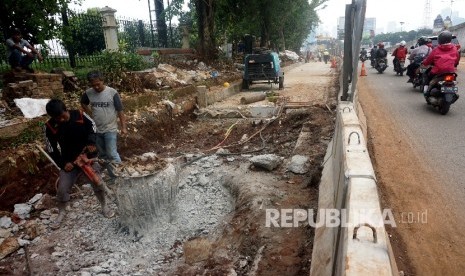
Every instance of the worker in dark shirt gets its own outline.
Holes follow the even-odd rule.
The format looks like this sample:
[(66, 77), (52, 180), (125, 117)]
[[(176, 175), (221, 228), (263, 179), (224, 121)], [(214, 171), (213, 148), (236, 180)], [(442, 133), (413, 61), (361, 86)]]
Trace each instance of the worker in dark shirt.
[[(52, 228), (57, 229), (59, 228), (66, 214), (66, 207), (67, 203), (70, 199), (70, 191), (82, 171), (74, 162), (82, 152), (87, 152), (90, 154), (97, 154), (95, 142), (95, 124), (91, 118), (84, 112), (77, 110), (67, 110), (66, 106), (61, 100), (53, 99), (48, 102), (46, 106), (47, 113), (51, 118), (46, 122), (45, 127), (46, 144), (48, 152), (57, 165), (61, 168), (59, 178), (57, 194), (57, 203), (59, 211), (58, 217), (51, 225)], [(101, 186), (98, 186), (89, 181), (93, 185), (94, 192), (102, 207), (103, 215), (108, 218), (114, 216), (114, 213), (106, 204), (104, 191)], [(101, 181), (99, 164), (95, 161), (91, 166)]]

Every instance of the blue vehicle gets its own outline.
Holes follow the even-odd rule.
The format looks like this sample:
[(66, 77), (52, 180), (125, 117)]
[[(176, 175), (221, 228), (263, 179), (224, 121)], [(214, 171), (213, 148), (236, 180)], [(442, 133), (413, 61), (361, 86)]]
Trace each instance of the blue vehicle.
[(279, 84), (279, 88), (280, 90), (284, 88), (284, 74), (280, 66), (280, 62), (278, 54), (274, 52), (268, 52), (270, 53), (252, 54), (246, 55), (245, 60), (244, 72), (242, 85), (242, 89), (248, 89), (252, 83), (272, 83)]

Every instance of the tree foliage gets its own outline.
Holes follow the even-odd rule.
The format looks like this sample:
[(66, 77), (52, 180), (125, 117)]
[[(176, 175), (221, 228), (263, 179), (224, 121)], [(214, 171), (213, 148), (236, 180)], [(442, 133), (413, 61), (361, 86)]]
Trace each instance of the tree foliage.
[(260, 45), (264, 47), (269, 47), (283, 50), (287, 49), (298, 50), (307, 36), (320, 21), (315, 10), (328, 0), (215, 0), (191, 0), (191, 4), (195, 7), (195, 11), (193, 15), (197, 24), (193, 24), (197, 29), (199, 41), (198, 45), (200, 52), (211, 56), (214, 52), (215, 46), (223, 42), (238, 42), (244, 35), (249, 34), (254, 36), (260, 39)]
[(57, 31), (58, 22), (54, 16), (54, 15), (59, 14), (64, 6), (71, 2), (78, 2), (71, 0), (0, 0), (0, 27), (4, 37), (5, 38), (9, 37), (10, 31), (14, 28), (18, 28), (22, 31), (25, 38), (35, 44), (44, 42), (44, 40), (51, 39)]
[(246, 34), (251, 34), (260, 39), (260, 45), (278, 48), (281, 50), (288, 49), (298, 50), (305, 38), (318, 23), (319, 18), (314, 10), (328, 0), (275, 0), (271, 1), (263, 0), (224, 0), (219, 2), (218, 20), (220, 29), (234, 39), (239, 39)]
[(402, 32), (388, 33), (384, 33), (376, 35), (373, 39), (374, 44), (375, 43), (382, 42), (390, 42), (392, 46), (393, 45), (403, 40), (406, 41), (414, 41), (418, 39), (419, 37), (424, 36), (431, 36), (432, 34), (432, 29), (421, 29), (417, 30), (412, 30), (408, 32), (404, 31)]
[(72, 51), (76, 54), (81, 55), (92, 55), (105, 49), (105, 41), (102, 26), (102, 18), (100, 12), (95, 8), (89, 9), (84, 13), (70, 14), (68, 22), (68, 26), (63, 26), (61, 36), (63, 45), (68, 52)]

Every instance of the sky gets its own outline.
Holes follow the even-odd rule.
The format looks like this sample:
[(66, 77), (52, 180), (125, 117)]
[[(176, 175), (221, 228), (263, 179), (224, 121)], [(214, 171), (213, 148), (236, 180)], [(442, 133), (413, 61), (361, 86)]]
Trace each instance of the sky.
[[(367, 0), (367, 5), (365, 17), (375, 17), (376, 21), (377, 33), (381, 32), (381, 28), (386, 33), (390, 21), (395, 22), (397, 29), (396, 31), (400, 31), (401, 26), (400, 22), (405, 22), (402, 26), (403, 31), (415, 30), (424, 25), (424, 13), (426, 0), (391, 0), (387, 1), (375, 0)], [(337, 18), (345, 15), (345, 5), (351, 3), (351, 0), (330, 0), (326, 2), (327, 7), (318, 11), (321, 20), (323, 21), (320, 30), (335, 37), (337, 22)], [(443, 9), (451, 7), (451, 0), (430, 0), (431, 4), (431, 13), (430, 17), (432, 22)], [(459, 11), (459, 17), (465, 17), (465, 0), (452, 0), (452, 11)]]
[[(395, 22), (398, 32), (401, 26), (399, 22), (405, 22), (402, 26), (402, 30), (407, 31), (416, 29), (423, 26), (423, 18), (426, 0), (391, 0), (387, 1), (375, 0), (367, 0), (367, 7), (365, 17), (375, 17), (377, 28), (376, 33), (386, 32), (390, 21)], [(91, 7), (101, 7), (108, 6), (117, 10), (116, 16), (144, 20), (149, 21), (148, 1), (150, 1), (153, 10), (153, 4), (154, 0), (82, 0), (83, 4), (79, 9), (84, 10)], [(330, 0), (326, 2), (327, 7), (318, 11), (322, 24), (320, 28), (321, 32), (334, 36), (336, 35), (337, 19), (345, 14), (345, 5), (352, 2), (351, 0)], [(451, 7), (451, 0), (431, 0), (431, 20), (434, 20), (439, 13), (445, 8)], [(452, 0), (452, 9), (455, 11), (460, 11), (460, 17), (465, 17), (465, 0)], [(164, 1), (166, 6), (167, 0)]]
[[(101, 8), (107, 6), (117, 10), (116, 15), (118, 17), (123, 17), (140, 20), (149, 21), (148, 0), (82, 0), (82, 6), (72, 5), (71, 8), (76, 8), (80, 10), (85, 10), (88, 8), (97, 7)], [(154, 0), (150, 0), (151, 9), (154, 9), (153, 2), (154, 4)], [(167, 1), (165, 0), (165, 8), (167, 5)]]

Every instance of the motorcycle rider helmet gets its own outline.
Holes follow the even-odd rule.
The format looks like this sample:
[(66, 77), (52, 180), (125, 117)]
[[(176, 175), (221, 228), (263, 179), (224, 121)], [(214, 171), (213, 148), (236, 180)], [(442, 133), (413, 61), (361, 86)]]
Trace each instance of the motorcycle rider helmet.
[(401, 41), (400, 44), (401, 46), (405, 46), (406, 44), (406, 42), (405, 41)]
[(380, 49), (384, 48), (384, 45), (381, 41), (380, 43), (379, 41), (378, 46)]
[(427, 44), (427, 38), (423, 36), (421, 37), (417, 40), (418, 45), (421, 46)]
[(450, 43), (452, 39), (452, 33), (446, 30), (447, 31), (442, 31), (438, 36), (438, 44), (443, 44)]

